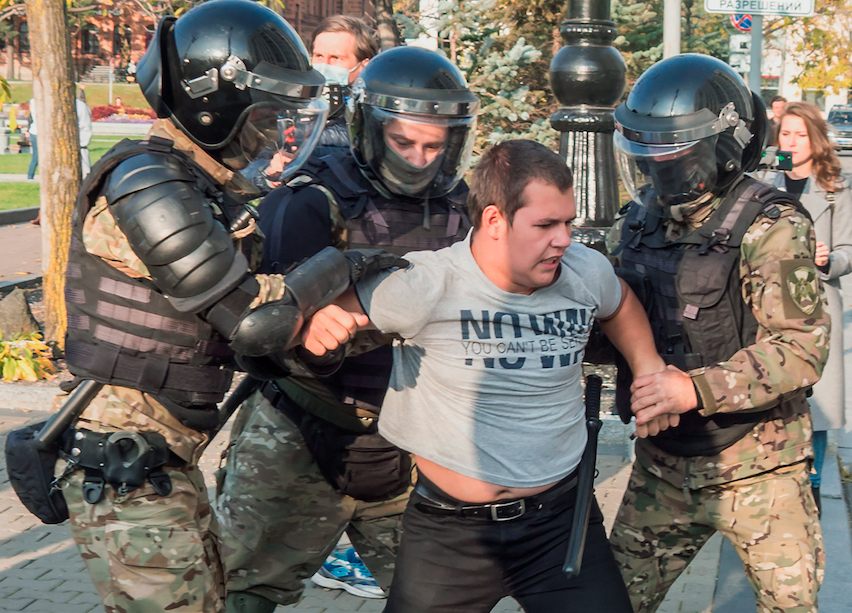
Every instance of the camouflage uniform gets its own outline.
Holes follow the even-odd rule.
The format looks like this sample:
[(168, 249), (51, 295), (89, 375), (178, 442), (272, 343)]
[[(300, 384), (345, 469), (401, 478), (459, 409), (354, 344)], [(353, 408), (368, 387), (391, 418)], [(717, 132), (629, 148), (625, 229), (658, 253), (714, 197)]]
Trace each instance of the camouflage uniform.
[(368, 503), (342, 494), (327, 482), (306, 446), (299, 428), (258, 392), (243, 404), (233, 427), (230, 444), (226, 452), (227, 466), (217, 473), (217, 515), (220, 525), (221, 551), (227, 574), (227, 591), (250, 591), (282, 605), (298, 602), (304, 587), (302, 581), (312, 575), (330, 554), (344, 530), (380, 585), (388, 587), (392, 578), (393, 564), (401, 535), (401, 518), (408, 499), (408, 492), (386, 501)]
[[(248, 592), (282, 605), (298, 602), (304, 588), (303, 580), (312, 576), (322, 565), (344, 531), (382, 589), (390, 586), (408, 492), (380, 502), (366, 502), (341, 493), (324, 478), (297, 424), (258, 392), (241, 407), (218, 475), (215, 508), (220, 526), (221, 549), (228, 593)], [(389, 339), (375, 332), (360, 332), (347, 349), (347, 357), (362, 356), (361, 364), (347, 359), (334, 377), (321, 379), (298, 369), (279, 384), (300, 409), (349, 432), (374, 432), (382, 399), (387, 388), (392, 358), (388, 350)], [(368, 245), (361, 222), (372, 218), (366, 211), (347, 220), (343, 213), (348, 201), (337, 202), (332, 179), (318, 172), (310, 186), (301, 186), (283, 204), (277, 191), (261, 204), (261, 224), (269, 237), (266, 265), (275, 260), (274, 269), (288, 265), (292, 254), (273, 253), (278, 236), (284, 244), (294, 223), (276, 219), (276, 211), (324, 209), (318, 227), (336, 249), (371, 247), (394, 250), (393, 238)], [(416, 223), (400, 223), (383, 207), (386, 202), (361, 174), (350, 154), (339, 154), (340, 171), (363, 190), (363, 194), (388, 217), (388, 226), (406, 237), (422, 238), (423, 206), (416, 204)], [(431, 232), (449, 244), (464, 237), (465, 225), (448, 232), (447, 210), (456, 203), (454, 195), (430, 200)], [(418, 248), (438, 248), (423, 240)], [(395, 249), (405, 252), (413, 248), (409, 244)], [(311, 229), (301, 228), (301, 232), (311, 235)], [(301, 170), (313, 170), (309, 163)]]
[[(68, 505), (72, 534), (107, 612), (159, 613), (165, 610), (186, 613), (224, 611), (224, 585), (222, 568), (215, 539), (216, 521), (210, 506), (203, 477), (196, 464), (209, 440), (208, 435), (184, 426), (161, 404), (149, 395), (137, 390), (106, 385), (85, 410), (74, 427), (95, 432), (113, 432), (125, 430), (160, 433), (165, 439), (171, 454), (180, 460), (162, 468), (170, 476), (173, 489), (169, 496), (156, 495), (149, 482), (123, 496), (107, 485), (102, 499), (95, 505), (84, 502), (82, 494), (83, 472), (78, 470), (66, 478), (65, 498)], [(101, 196), (86, 216), (83, 229), (83, 242), (86, 250), (132, 278), (150, 278), (146, 267), (133, 251), (109, 210), (105, 198)], [(225, 188), (255, 191), (242, 178), (217, 163), (166, 120), (157, 120), (149, 134), (172, 140), (176, 149), (183, 151)], [(263, 279), (268, 294), (262, 300), (280, 296), (280, 282)], [(56, 474), (61, 473), (65, 463), (60, 459)], [(259, 245), (259, 234), (252, 243)]]
[[(655, 612), (668, 589), (711, 535), (719, 529), (735, 546), (756, 596), (759, 612), (816, 612), (816, 595), (824, 573), (824, 553), (820, 527), (807, 476), (812, 451), (810, 414), (801, 414), (756, 424), (749, 434), (714, 456), (679, 457), (665, 452), (644, 439), (637, 442), (633, 471), (610, 537), (636, 612)], [(738, 351), (728, 360), (690, 372), (702, 404), (701, 415), (772, 408), (782, 396), (816, 383), (828, 354), (829, 319), (819, 307), (811, 318), (805, 315), (806, 306), (785, 277), (791, 261), (812, 260), (815, 242), (810, 222), (788, 205), (779, 205), (780, 214), (775, 220), (761, 212), (746, 233), (740, 249), (739, 272), (744, 300), (759, 323), (755, 343)], [(718, 202), (688, 213), (682, 224), (667, 219), (667, 235), (673, 239), (702, 224)], [(622, 219), (617, 221), (607, 243), (611, 247), (620, 241)]]

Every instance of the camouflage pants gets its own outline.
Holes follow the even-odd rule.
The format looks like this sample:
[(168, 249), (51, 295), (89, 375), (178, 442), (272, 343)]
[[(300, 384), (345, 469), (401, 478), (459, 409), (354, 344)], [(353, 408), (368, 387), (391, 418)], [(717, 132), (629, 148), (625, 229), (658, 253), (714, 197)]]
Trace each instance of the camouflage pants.
[(318, 570), (345, 530), (377, 581), (386, 588), (390, 583), (401, 533), (401, 520), (408, 493), (384, 502), (366, 503), (341, 494), (325, 480), (309, 452), (297, 427), (276, 409), (258, 392), (246, 401), (239, 411), (225, 456), (226, 463), (217, 475), (216, 511), (219, 519), (220, 541), (228, 591), (250, 591), (280, 604), (298, 602), (304, 587), (302, 581)]
[[(123, 497), (107, 485), (102, 500), (93, 506), (82, 499), (83, 471), (78, 471), (69, 478), (64, 494), (69, 509), (72, 534), (107, 613), (161, 613), (165, 611), (184, 613), (224, 612), (224, 580), (215, 540), (210, 531), (215, 523), (207, 497), (203, 476), (196, 466), (165, 469), (172, 481), (173, 491), (167, 498), (156, 495), (148, 483)], [(59, 460), (57, 472), (64, 468), (64, 461)]]
[(700, 549), (717, 530), (730, 540), (743, 562), (748, 579), (756, 595), (758, 613), (816, 613), (818, 590), (824, 575), (824, 553), (821, 530), (808, 479), (807, 464), (803, 462), (746, 479), (684, 492), (635, 465), (610, 537), (616, 560), (621, 568), (636, 613), (651, 613), (657, 610), (670, 587)]

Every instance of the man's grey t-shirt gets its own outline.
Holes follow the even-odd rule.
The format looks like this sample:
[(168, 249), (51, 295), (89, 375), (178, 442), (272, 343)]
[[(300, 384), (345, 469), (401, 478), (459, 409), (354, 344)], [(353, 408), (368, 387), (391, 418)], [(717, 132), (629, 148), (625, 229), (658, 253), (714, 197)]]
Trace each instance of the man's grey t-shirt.
[(472, 257), (469, 234), (467, 240), (436, 252), (414, 252), (405, 256), (413, 265), (357, 284), (358, 297), (372, 321), (382, 332), (398, 334), (403, 340), (394, 347), (394, 368), (379, 422), (380, 432), (395, 445), (463, 475), (494, 484), (513, 487), (532, 487), (552, 483), (569, 474), (579, 463), (586, 442), (582, 382), (582, 359), (593, 321), (614, 314), (621, 301), (621, 285), (604, 255), (580, 244), (572, 244), (563, 258), (559, 278), (554, 284), (527, 295), (504, 292), (486, 277)]

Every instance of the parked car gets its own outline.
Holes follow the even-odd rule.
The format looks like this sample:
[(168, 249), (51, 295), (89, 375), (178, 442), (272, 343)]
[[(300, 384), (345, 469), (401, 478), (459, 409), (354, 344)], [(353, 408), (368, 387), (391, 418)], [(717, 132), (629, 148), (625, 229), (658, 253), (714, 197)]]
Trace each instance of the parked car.
[(836, 149), (852, 149), (852, 105), (836, 106), (831, 108), (827, 117), (828, 129), (828, 135), (833, 144)]

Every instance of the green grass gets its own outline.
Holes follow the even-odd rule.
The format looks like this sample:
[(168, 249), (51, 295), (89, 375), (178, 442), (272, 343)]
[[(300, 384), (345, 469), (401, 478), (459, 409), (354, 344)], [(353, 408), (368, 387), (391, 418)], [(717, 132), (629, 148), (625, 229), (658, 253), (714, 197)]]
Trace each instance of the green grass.
[[(113, 96), (121, 97), (123, 106), (140, 107), (149, 107), (138, 84), (113, 83)], [(109, 104), (109, 84), (85, 84), (86, 100), (89, 107)], [(32, 82), (11, 82), (12, 96), (11, 103), (16, 104), (29, 101), (32, 97)]]
[[(40, 206), (39, 195), (39, 180), (35, 182), (0, 182), (0, 210), (4, 210)], [(0, 155), (0, 174), (23, 174), (27, 172), (32, 154), (22, 154), (10, 155)], [(99, 135), (94, 137), (90, 145), (91, 162), (95, 162), (115, 144), (124, 138), (124, 136)]]
[[(31, 154), (8, 154), (6, 155), (0, 155), (0, 174), (26, 174), (31, 158)], [(115, 144), (125, 138), (124, 136), (100, 135), (94, 136), (89, 148), (92, 163), (96, 162), (105, 153)]]
[(39, 186), (38, 182), (2, 182), (0, 185), (0, 210), (6, 210), (40, 206)]

